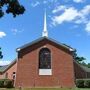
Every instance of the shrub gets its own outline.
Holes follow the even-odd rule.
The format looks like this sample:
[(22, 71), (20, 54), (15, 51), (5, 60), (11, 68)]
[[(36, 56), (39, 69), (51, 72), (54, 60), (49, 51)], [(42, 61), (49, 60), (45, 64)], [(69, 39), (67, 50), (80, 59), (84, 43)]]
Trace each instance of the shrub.
[(13, 84), (12, 80), (7, 79), (7, 80), (4, 81), (4, 87), (9, 88), (13, 88)]
[(0, 88), (3, 88), (4, 86), (4, 80), (2, 78), (0, 81)]
[(85, 80), (84, 82), (84, 86), (87, 88), (90, 88), (90, 80)]
[(1, 79), (0, 82), (0, 88), (13, 88), (13, 81), (8, 79)]
[(84, 80), (76, 80), (76, 86), (79, 88), (84, 88)]

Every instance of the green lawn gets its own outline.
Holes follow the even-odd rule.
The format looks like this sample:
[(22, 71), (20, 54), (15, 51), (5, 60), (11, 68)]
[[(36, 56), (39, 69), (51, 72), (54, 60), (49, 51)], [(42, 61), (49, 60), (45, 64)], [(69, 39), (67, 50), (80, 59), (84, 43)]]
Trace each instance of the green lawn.
[(80, 88), (82, 89), (78, 88), (71, 89), (59, 88), (34, 88), (22, 89), (18, 89), (12, 88), (14, 89), (6, 89), (0, 88), (0, 90), (90, 90), (90, 89), (87, 89), (83, 88), (85, 89)]

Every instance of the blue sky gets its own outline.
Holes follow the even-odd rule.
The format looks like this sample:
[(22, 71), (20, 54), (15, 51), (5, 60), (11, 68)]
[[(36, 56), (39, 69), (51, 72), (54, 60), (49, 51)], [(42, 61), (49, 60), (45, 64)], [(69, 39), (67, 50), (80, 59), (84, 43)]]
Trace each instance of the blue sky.
[(12, 18), (14, 17), (10, 14), (6, 14), (3, 18), (0, 19), (0, 45), (2, 48), (3, 53), (4, 57), (1, 61), (0, 59), (0, 64), (5, 64), (10, 62), (14, 60), (16, 57), (17, 56), (16, 49), (17, 48), (36, 39), (37, 39), (42, 36), (43, 24), (44, 16), (44, 12), (46, 8), (47, 14), (47, 25), (49, 36), (49, 37), (54, 39), (58, 41), (59, 42), (67, 44), (76, 49), (79, 56), (82, 56), (86, 58), (87, 59), (86, 62), (90, 63), (90, 0), (18, 0), (22, 3), (21, 4), (25, 6), (26, 10), (24, 14), (16, 17), (17, 18)]

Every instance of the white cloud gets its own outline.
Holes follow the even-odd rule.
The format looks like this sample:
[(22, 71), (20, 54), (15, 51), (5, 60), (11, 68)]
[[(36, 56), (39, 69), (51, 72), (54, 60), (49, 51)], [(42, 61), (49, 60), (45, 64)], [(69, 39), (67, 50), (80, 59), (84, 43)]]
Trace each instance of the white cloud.
[(58, 0), (48, 0), (51, 2), (58, 2)]
[(15, 36), (18, 32), (18, 31), (19, 30), (15, 29), (10, 30), (12, 31)]
[(60, 3), (59, 0), (35, 0), (31, 1), (31, 4), (29, 4), (33, 7), (35, 7), (39, 5), (48, 5), (49, 8), (52, 4), (55, 5)]
[(52, 11), (53, 14), (54, 12), (54, 14), (62, 11), (60, 10), (64, 10), (63, 11), (62, 13), (59, 13), (58, 17), (57, 15), (54, 15), (52, 18), (52, 25), (57, 26), (55, 25), (61, 24), (65, 22), (72, 22), (79, 25), (80, 24), (86, 25), (85, 26), (85, 32), (86, 30), (89, 34), (90, 32), (90, 5), (88, 5), (84, 6), (81, 10), (76, 9), (75, 7), (71, 7), (61, 6), (62, 7), (59, 6)]
[(62, 11), (66, 9), (66, 6), (62, 5), (61, 6), (57, 6), (52, 12), (53, 13), (58, 13), (56, 12)]
[(34, 7), (38, 6), (40, 3), (39, 1), (34, 2), (36, 3), (31, 3), (31, 6)]
[(59, 1), (57, 0), (44, 0), (43, 2), (44, 4), (49, 3), (57, 3)]
[(75, 21), (75, 23), (79, 24), (82, 23), (87, 24), (89, 19), (88, 17), (90, 13), (90, 5), (86, 5), (84, 8), (79, 11), (78, 12), (78, 17)]
[(85, 6), (83, 9), (80, 10), (78, 10), (74, 7), (70, 7), (62, 6), (61, 7), (59, 6), (52, 11), (52, 13), (56, 13), (61, 11), (59, 10), (63, 10), (63, 14), (62, 12), (60, 15), (52, 17), (52, 21), (53, 25), (62, 24), (64, 22), (68, 22), (73, 21), (75, 23), (79, 24), (84, 23), (85, 25), (88, 21), (89, 20), (88, 17), (90, 13), (90, 5)]
[(78, 12), (75, 8), (71, 7), (67, 9), (65, 9), (64, 13), (58, 16), (54, 16), (52, 19), (53, 21), (53, 25), (60, 24), (66, 21), (68, 22), (73, 20), (78, 16)]
[(72, 0), (76, 3), (82, 3), (86, 0)]
[(88, 5), (84, 7), (81, 11), (81, 12), (83, 15), (87, 15), (90, 14), (90, 5)]
[(43, 2), (43, 4), (47, 4), (48, 2), (49, 1), (45, 0)]
[(11, 61), (1, 61), (0, 59), (0, 66), (7, 65), (11, 63)]
[(85, 31), (86, 30), (89, 34), (90, 32), (90, 20), (86, 25)]
[(2, 38), (6, 36), (6, 33), (2, 31), (0, 31), (0, 38)]
[(19, 30), (15, 28), (10, 30), (13, 31), (11, 32), (15, 35), (19, 33), (21, 33), (25, 30), (21, 29), (23, 30)]

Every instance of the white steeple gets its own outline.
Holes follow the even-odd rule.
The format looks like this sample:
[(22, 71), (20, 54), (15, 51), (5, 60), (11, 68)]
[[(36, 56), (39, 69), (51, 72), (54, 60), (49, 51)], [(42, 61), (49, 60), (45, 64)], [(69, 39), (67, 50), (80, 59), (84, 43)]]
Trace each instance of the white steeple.
[(46, 12), (45, 10), (44, 19), (44, 26), (42, 34), (42, 37), (48, 37), (47, 24), (46, 16)]

